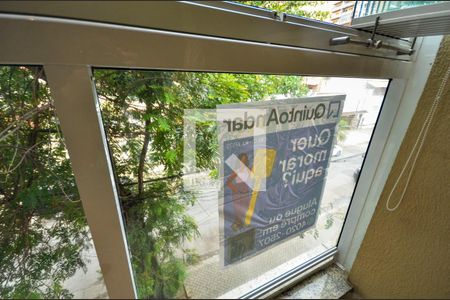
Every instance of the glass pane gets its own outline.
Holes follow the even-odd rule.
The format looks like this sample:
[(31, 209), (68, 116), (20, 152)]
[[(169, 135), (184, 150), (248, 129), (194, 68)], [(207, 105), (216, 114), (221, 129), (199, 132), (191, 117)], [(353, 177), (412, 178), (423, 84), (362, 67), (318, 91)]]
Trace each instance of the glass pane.
[(0, 298), (94, 298), (107, 296), (96, 254), (80, 201), (68, 154), (63, 140), (43, 69), (39, 66), (0, 66), (0, 271)]
[[(350, 78), (327, 78), (273, 75), (162, 71), (95, 69), (94, 74), (105, 129), (113, 160), (113, 165), (122, 207), (139, 297), (215, 298), (219, 297), (234, 298), (246, 293), (337, 245), (342, 226), (383, 100), (388, 81)], [(330, 163), (323, 171), (328, 174), (319, 204), (317, 222), (301, 228), (292, 228), (290, 236), (277, 243), (267, 242), (267, 247), (232, 257), (239, 257), (227, 261), (228, 246), (239, 244), (238, 233), (256, 230), (261, 237), (262, 228), (254, 227), (253, 217), (244, 225), (244, 212), (241, 216), (241, 222), (231, 220), (227, 214), (239, 200), (226, 201), (228, 194), (221, 195), (221, 184), (227, 189), (230, 172), (221, 178), (219, 149), (216, 117), (208, 118), (209, 109), (235, 107), (242, 113), (245, 106), (279, 107), (293, 104), (308, 107), (318, 99), (334, 99), (329, 94), (345, 95), (346, 101), (337, 110), (341, 116), (331, 128), (332, 136), (327, 143), (328, 151), (323, 164)], [(238, 159), (252, 170), (255, 179), (259, 155), (256, 151)], [(195, 143), (196, 168), (186, 173), (186, 156), (191, 155), (186, 146)], [(257, 234), (244, 242), (253, 246), (260, 240)], [(250, 208), (252, 193), (247, 191), (245, 200)], [(253, 214), (264, 217), (256, 204)], [(238, 179), (230, 179), (238, 190)], [(274, 150), (283, 146), (272, 142)], [(195, 125), (188, 127), (192, 119)]]
[(372, 15), (387, 12), (405, 9), (421, 6), (431, 5), (444, 2), (445, 1), (357, 1), (355, 8), (355, 18), (358, 18)]
[(328, 22), (340, 25), (350, 26), (351, 24), (354, 6), (356, 1), (233, 1), (240, 4), (262, 8), (269, 10), (312, 19), (322, 21)]

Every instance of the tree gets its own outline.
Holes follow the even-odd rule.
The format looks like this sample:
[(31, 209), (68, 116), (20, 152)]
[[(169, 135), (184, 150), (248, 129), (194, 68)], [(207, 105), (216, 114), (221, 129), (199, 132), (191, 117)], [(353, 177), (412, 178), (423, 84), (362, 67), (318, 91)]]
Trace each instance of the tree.
[(330, 16), (330, 12), (316, 9), (326, 1), (236, 1), (243, 4), (253, 6), (259, 7), (279, 12), (282, 12), (290, 14), (304, 17), (324, 21)]
[(0, 270), (0, 298), (58, 298), (71, 296), (70, 292), (62, 288), (63, 281), (74, 274), (77, 269), (86, 267), (80, 253), (89, 246), (89, 235), (67, 153), (57, 124), (52, 100), (46, 84), (42, 67), (0, 67)]

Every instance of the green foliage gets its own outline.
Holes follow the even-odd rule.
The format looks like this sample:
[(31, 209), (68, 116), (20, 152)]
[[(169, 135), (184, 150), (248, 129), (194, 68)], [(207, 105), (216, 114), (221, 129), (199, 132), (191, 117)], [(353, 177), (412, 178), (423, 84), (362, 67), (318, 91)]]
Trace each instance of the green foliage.
[(185, 249), (184, 253), (185, 257), (185, 261), (187, 265), (194, 265), (198, 264), (201, 260), (200, 254), (199, 256), (196, 251), (192, 249)]
[(348, 120), (343, 118), (340, 120), (338, 124), (337, 139), (340, 143), (341, 142), (345, 141), (349, 128), (350, 130), (350, 125)]
[(67, 153), (55, 121), (53, 104), (49, 94), (42, 67), (0, 67), (0, 271), (0, 298), (66, 298), (72, 295), (62, 287), (63, 281), (74, 274), (76, 270), (86, 267), (80, 252), (88, 247), (89, 235)]
[[(214, 108), (219, 104), (236, 103), (269, 99), (275, 95), (302, 96), (308, 91), (300, 77), (288, 76), (179, 72), (95, 70), (95, 78), (120, 197), (131, 251), (131, 258), (140, 298), (174, 297), (185, 281), (187, 265), (198, 263), (200, 257), (191, 249), (184, 249), (184, 243), (198, 236), (197, 225), (186, 211), (195, 203), (195, 195), (182, 190), (181, 178), (183, 147), (183, 121), (184, 109), (201, 108)], [(89, 234), (67, 152), (64, 145), (43, 70), (39, 67), (0, 67), (0, 269), (0, 298), (68, 298), (72, 296), (63, 286), (64, 281), (86, 265), (81, 252), (89, 247)], [(217, 140), (214, 126), (209, 122), (200, 122), (197, 127), (197, 163), (201, 169), (210, 171), (211, 176), (218, 176), (215, 166), (217, 153)]]
[(326, 222), (324, 227), (326, 228), (324, 229), (329, 229), (333, 226), (334, 222), (333, 215), (327, 215), (327, 217)]
[(281, 12), (313, 19), (324, 21), (330, 16), (330, 12), (326, 11), (321, 11), (316, 8), (326, 1), (235, 1), (244, 4), (259, 7), (267, 9), (274, 11)]
[[(183, 121), (184, 109), (203, 108), (214, 108), (219, 104), (236, 103), (269, 99), (275, 95), (283, 95), (292, 97), (305, 95), (308, 90), (299, 76), (285, 76), (242, 74), (171, 72), (97, 70), (95, 73), (98, 92), (100, 96), (105, 125), (113, 154), (120, 153), (124, 155), (115, 155), (116, 172), (121, 180), (137, 179), (136, 167), (139, 162), (145, 127), (151, 141), (151, 146), (149, 150), (151, 159), (147, 159), (143, 173), (146, 179), (161, 176), (171, 176), (180, 173), (183, 154)], [(197, 163), (200, 167), (209, 168), (213, 166), (212, 157), (217, 146), (213, 144), (214, 129), (208, 124), (199, 124), (197, 135)], [(159, 166), (164, 166), (164, 171), (155, 171)], [(123, 143), (124, 139), (128, 142)]]
[[(140, 298), (147, 298), (152, 296), (158, 298), (174, 296), (185, 279), (185, 266), (177, 255), (177, 250), (182, 248), (184, 240), (190, 240), (199, 234), (194, 220), (186, 214), (186, 208), (193, 204), (193, 199), (189, 194), (181, 192), (179, 179), (176, 180), (161, 180), (148, 183), (142, 196), (146, 201), (127, 198), (123, 204), (128, 207), (127, 212), (127, 227), (128, 237), (132, 254), (132, 261), (133, 269), (136, 275), (138, 291)], [(140, 201), (132, 206), (131, 201)]]

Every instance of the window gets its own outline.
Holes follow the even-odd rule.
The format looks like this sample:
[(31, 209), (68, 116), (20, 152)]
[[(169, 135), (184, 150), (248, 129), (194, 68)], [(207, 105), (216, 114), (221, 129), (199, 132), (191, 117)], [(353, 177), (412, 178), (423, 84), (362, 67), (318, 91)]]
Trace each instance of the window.
[[(366, 40), (370, 33), (290, 16), (283, 21), (274, 18), (271, 12), (253, 13), (254, 9), (238, 9), (231, 3), (164, 2), (108, 3), (94, 2), (75, 10), (65, 5), (28, 6), (21, 3), (1, 2), (0, 39), (8, 41), (0, 50), (0, 64), (43, 65), (58, 118), (46, 121), (52, 130), (59, 124), (67, 146), (77, 187), (70, 185), (71, 195), (79, 194), (95, 245), (109, 297), (128, 298), (145, 295), (183, 297), (187, 295), (261, 297), (335, 259), (349, 268), (358, 249), (365, 222), (371, 218), (370, 206), (375, 205), (418, 97), (427, 72), (410, 72), (416, 66), (428, 68), (437, 49), (438, 39), (417, 39), (414, 60), (389, 48), (375, 49), (352, 44), (330, 46), (330, 39), (351, 36), (358, 40)], [(197, 164), (202, 173), (186, 174), (182, 170), (183, 130), (181, 117), (186, 109), (216, 109), (218, 105), (239, 107), (305, 103), (306, 99), (326, 98), (329, 93), (347, 95), (335, 136), (339, 137), (331, 155), (318, 224), (313, 228), (225, 266), (221, 259), (221, 225), (228, 224), (221, 215), (216, 186), (218, 170), (215, 166), (217, 143), (214, 121), (199, 119), (196, 125), (196, 146), (200, 148)], [(201, 176), (197, 189), (184, 193), (182, 184), (190, 176)], [(2, 170), (6, 174), (15, 151), (8, 150)], [(379, 36), (388, 45), (404, 45), (403, 41)], [(51, 158), (45, 161), (53, 169), (61, 163)], [(11, 136), (6, 147), (13, 150), (16, 141)], [(58, 157), (68, 157), (60, 147)], [(75, 210), (82, 215), (79, 201)]]
[[(126, 228), (133, 269), (139, 297), (167, 297), (194, 298), (239, 297), (283, 274), (314, 257), (336, 246), (350, 202), (381, 107), (388, 80), (380, 80), (328, 77), (324, 78), (275, 75), (96, 69), (94, 75), (106, 134), (113, 161), (114, 172)], [(297, 98), (300, 104), (303, 96), (316, 96), (326, 94), (344, 94), (346, 98), (336, 137), (337, 142), (332, 150), (326, 183), (316, 226), (273, 246), (225, 266), (221, 254), (221, 241), (220, 228), (225, 222), (219, 212), (221, 204), (217, 168), (217, 133), (212, 122), (197, 123), (197, 169), (195, 173), (183, 174), (183, 120), (186, 109), (215, 109), (218, 105), (238, 103), (261, 102), (273, 100), (282, 102), (286, 98)], [(198, 180), (194, 189), (186, 190), (183, 180)]]

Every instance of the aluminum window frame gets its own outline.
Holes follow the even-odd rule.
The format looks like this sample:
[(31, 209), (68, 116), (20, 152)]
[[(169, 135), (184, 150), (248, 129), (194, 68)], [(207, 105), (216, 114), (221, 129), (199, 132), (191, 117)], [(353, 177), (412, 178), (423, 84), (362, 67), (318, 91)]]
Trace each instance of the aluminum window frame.
[[(160, 29), (175, 32), (196, 34), (279, 45), (300, 47), (379, 57), (387, 57), (395, 59), (408, 61), (412, 58), (408, 55), (398, 55), (395, 51), (388, 49), (376, 49), (359, 45), (347, 44), (336, 46), (329, 46), (330, 39), (344, 36), (348, 36), (356, 40), (366, 40), (372, 37), (370, 33), (350, 28), (288, 14), (283, 14), (280, 20), (281, 13), (264, 9), (242, 5), (225, 1), (125, 1), (87, 1), (82, 4), (76, 1), (0, 1), (0, 13), (15, 13), (91, 21), (110, 24), (132, 26), (151, 29)], [(401, 48), (410, 48), (410, 41), (392, 38), (376, 34), (375, 38), (382, 41), (383, 45)]]
[[(269, 284), (244, 296), (251, 297), (262, 297), (299, 278), (304, 272), (337, 255), (337, 260), (350, 269), (370, 219), (385, 179), (389, 171), (417, 102), (437, 50), (438, 39), (419, 39), (416, 44), (417, 54), (411, 62), (402, 59), (335, 51), (329, 47), (318, 49), (272, 44), (262, 42), (153, 29), (82, 20), (23, 14), (15, 13), (0, 13), (0, 38), (3, 42), (0, 52), (0, 65), (43, 65), (45, 70), (63, 132), (81, 197), (108, 292), (111, 298), (137, 298), (129, 254), (111, 163), (92, 75), (92, 67), (126, 68), (216, 72), (233, 72), (374, 78), (392, 79), (376, 128), (366, 156), (367, 165), (362, 170), (339, 244), (320, 260), (305, 264), (285, 278), (277, 278)], [(297, 29), (305, 31), (329, 35), (329, 31), (319, 27), (310, 26)], [(406, 98), (408, 86), (416, 88), (411, 100)], [(233, 12), (228, 12), (223, 16), (232, 20), (235, 16)], [(419, 75), (413, 72), (419, 67), (426, 67)], [(406, 106), (406, 113), (398, 113), (401, 106)], [(181, 2), (180, 10), (190, 7)], [(206, 26), (204, 18), (196, 24)], [(203, 8), (205, 13), (211, 12), (211, 7)], [(281, 23), (270, 23), (277, 28)]]

